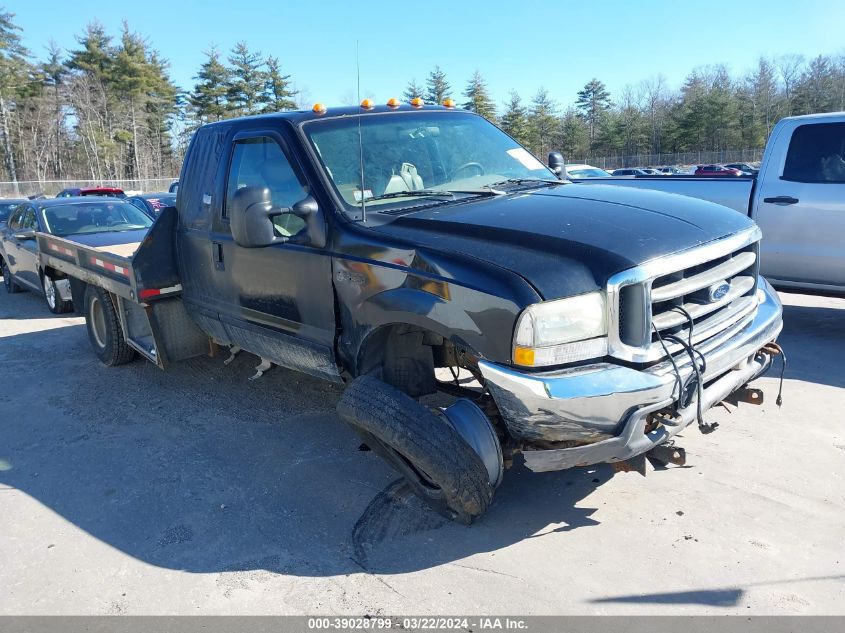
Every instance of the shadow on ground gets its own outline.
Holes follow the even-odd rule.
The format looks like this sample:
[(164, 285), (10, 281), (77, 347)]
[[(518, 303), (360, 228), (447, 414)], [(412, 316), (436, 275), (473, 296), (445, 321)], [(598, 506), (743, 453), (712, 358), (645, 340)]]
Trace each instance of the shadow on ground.
[[(258, 381), (248, 382), (258, 359), (243, 353), (227, 368), (220, 357), (193, 359), (164, 372), (141, 360), (119, 368), (105, 368), (91, 355), (84, 324), (0, 338), (0, 438), (0, 486), (18, 489), (104, 543), (151, 565), (200, 573), (257, 570), (304, 576), (325, 576), (366, 571), (398, 573), (422, 569), (462, 559), (477, 552), (496, 550), (546, 531), (583, 529), (595, 524), (592, 507), (582, 507), (582, 500), (613, 475), (609, 468), (534, 475), (519, 465), (509, 472), (488, 514), (472, 528), (450, 523), (423, 507), (396, 479), (396, 475), (371, 452), (357, 451), (360, 441), (333, 413), (340, 389), (298, 373), (275, 368)], [(62, 547), (60, 535), (44, 533), (42, 547)]]
[[(845, 387), (845, 374), (833, 360), (837, 357), (841, 358), (845, 353), (845, 301), (830, 298), (831, 303), (838, 307), (807, 306), (792, 304), (784, 305), (784, 329), (779, 339), (788, 356), (787, 378), (837, 387)], [(781, 293), (785, 301), (790, 301), (790, 294)]]

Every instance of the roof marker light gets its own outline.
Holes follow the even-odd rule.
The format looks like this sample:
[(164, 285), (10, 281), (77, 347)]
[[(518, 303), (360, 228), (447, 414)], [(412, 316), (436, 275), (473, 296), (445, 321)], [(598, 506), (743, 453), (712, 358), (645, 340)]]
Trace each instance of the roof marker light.
[(396, 108), (400, 106), (400, 102), (397, 98), (393, 97), (394, 98), (390, 98), (387, 102), (387, 106), (391, 108)]
[(455, 106), (455, 102), (452, 98), (447, 98), (443, 100), (442, 105), (447, 108), (454, 108)]
[(360, 106), (361, 108), (366, 109), (371, 109), (374, 107), (374, 103), (371, 99), (367, 98), (366, 98), (361, 101)]
[(315, 103), (312, 108), (312, 111), (316, 114), (325, 114), (327, 110), (326, 106), (324, 104), (320, 103)]
[(424, 100), (420, 97), (414, 97), (414, 98), (410, 100), (410, 104), (414, 107), (419, 108), (424, 106)]

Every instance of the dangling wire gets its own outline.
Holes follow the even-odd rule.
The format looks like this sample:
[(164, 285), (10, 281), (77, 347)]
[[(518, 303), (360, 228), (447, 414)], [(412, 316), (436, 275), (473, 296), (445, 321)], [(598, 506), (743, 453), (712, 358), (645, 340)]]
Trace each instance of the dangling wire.
[[(681, 312), (686, 318), (689, 324), (688, 337), (686, 341), (675, 335), (667, 335), (665, 339), (676, 343), (681, 346), (690, 358), (695, 378), (696, 394), (696, 417), (699, 430), (705, 434), (713, 432), (719, 425), (715, 422), (709, 424), (705, 421), (702, 407), (703, 395), (703, 374), (706, 370), (706, 360), (701, 352), (695, 349), (693, 345), (694, 325), (694, 319), (687, 310), (680, 306), (676, 306), (672, 309)], [(681, 374), (673, 357), (669, 355), (678, 380), (681, 384), (681, 393), (678, 402), (684, 407), (684, 394), (686, 390), (683, 385)], [(668, 355), (668, 351), (660, 334), (652, 322), (653, 327), (664, 350)], [(702, 362), (699, 367), (698, 358)]]
[(772, 354), (780, 354), (781, 358), (781, 369), (779, 381), (779, 388), (776, 400), (776, 405), (781, 408), (782, 402), (782, 392), (787, 359), (785, 352), (779, 344), (775, 342), (771, 342), (762, 349)]

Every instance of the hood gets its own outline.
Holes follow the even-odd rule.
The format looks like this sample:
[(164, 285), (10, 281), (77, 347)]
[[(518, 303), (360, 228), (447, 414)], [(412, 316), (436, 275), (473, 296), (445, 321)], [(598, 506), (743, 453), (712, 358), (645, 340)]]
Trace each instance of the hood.
[(515, 272), (525, 279), (547, 300), (574, 295), (603, 287), (611, 275), (659, 257), (679, 252), (750, 228), (753, 224), (747, 217), (727, 207), (680, 195), (608, 185), (562, 184), (558, 186), (438, 206), (407, 214), (374, 230), (438, 250), (459, 252)]
[(148, 233), (149, 229), (145, 228), (137, 230), (104, 232), (73, 234), (62, 236), (63, 238), (92, 247), (100, 247), (134, 243), (141, 242)]

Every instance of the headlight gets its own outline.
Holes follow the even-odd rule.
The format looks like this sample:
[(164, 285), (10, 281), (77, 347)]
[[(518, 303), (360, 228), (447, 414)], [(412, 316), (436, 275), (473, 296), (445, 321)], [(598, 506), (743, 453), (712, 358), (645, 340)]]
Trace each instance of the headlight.
[(604, 356), (607, 352), (607, 326), (605, 296), (600, 291), (574, 297), (535, 304), (525, 308), (517, 322), (513, 344), (513, 360), (515, 364), (531, 367), (555, 365)]

